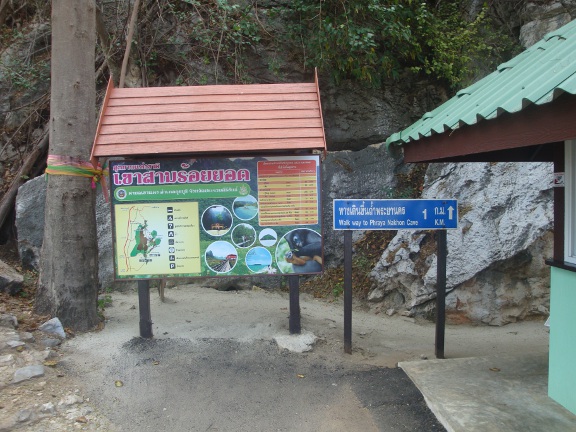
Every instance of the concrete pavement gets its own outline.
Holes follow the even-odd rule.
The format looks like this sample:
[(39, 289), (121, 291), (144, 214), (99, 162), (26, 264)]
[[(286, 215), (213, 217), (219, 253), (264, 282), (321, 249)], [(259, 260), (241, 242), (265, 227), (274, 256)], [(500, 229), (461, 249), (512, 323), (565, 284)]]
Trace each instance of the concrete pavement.
[(422, 393), (429, 407), (448, 432), (511, 432), (515, 431), (530, 432), (576, 432), (576, 416), (551, 399), (547, 395), (548, 353), (535, 353), (516, 355), (504, 354), (493, 356), (436, 360), (402, 362), (398, 365), (404, 370)]

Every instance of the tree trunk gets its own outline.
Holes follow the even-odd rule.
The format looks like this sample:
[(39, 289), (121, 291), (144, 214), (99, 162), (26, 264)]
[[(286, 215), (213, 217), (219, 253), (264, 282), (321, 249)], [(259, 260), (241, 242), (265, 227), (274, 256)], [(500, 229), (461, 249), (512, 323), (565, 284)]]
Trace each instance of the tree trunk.
[[(49, 175), (46, 197), (45, 230), (40, 265), (40, 274), (35, 308), (38, 313), (49, 314), (60, 319), (64, 326), (80, 331), (91, 329), (98, 323), (97, 307), (98, 276), (95, 210), (95, 194), (89, 178), (61, 175)], [(49, 154), (74, 157), (84, 161), (89, 160), (96, 125), (95, 104), (95, 74), (94, 70), (96, 37), (95, 20), (95, 0), (52, 0), (52, 31), (50, 137)]]

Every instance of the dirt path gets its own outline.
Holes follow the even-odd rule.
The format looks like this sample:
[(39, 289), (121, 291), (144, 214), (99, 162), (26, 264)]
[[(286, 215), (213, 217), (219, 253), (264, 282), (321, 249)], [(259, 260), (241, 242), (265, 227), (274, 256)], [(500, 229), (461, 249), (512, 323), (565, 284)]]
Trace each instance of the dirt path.
[[(165, 304), (152, 294), (153, 340), (138, 339), (138, 299), (136, 293), (114, 293), (112, 305), (106, 311), (107, 321), (104, 330), (80, 335), (65, 342), (59, 350), (59, 364), (43, 378), (30, 380), (26, 394), (51, 393), (58, 414), (21, 425), (32, 431), (65, 430), (72, 425), (77, 430), (114, 431), (168, 430), (173, 431), (337, 430), (396, 431), (443, 430), (429, 411), (419, 393), (401, 370), (394, 366), (400, 361), (434, 358), (434, 324), (399, 316), (390, 317), (357, 308), (353, 316), (353, 355), (343, 354), (343, 308), (340, 302), (331, 303), (303, 296), (301, 302), (303, 331), (312, 333), (319, 338), (309, 353), (293, 353), (279, 348), (273, 338), (288, 335), (288, 296), (284, 293), (271, 293), (260, 290), (223, 292), (189, 286), (167, 289)], [(547, 352), (548, 334), (541, 322), (526, 322), (502, 327), (448, 326), (446, 332), (446, 357), (464, 357), (500, 353)], [(72, 405), (59, 410), (58, 402), (73, 394), (78, 396)], [(42, 379), (47, 391), (37, 390)], [(36, 405), (48, 403), (39, 395)], [(14, 392), (23, 387), (8, 386)]]

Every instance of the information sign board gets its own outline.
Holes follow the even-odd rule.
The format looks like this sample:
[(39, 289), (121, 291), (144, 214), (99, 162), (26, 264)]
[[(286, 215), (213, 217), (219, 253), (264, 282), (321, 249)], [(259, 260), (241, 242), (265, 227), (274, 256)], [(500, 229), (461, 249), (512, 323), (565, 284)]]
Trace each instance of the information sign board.
[(433, 199), (334, 199), (333, 204), (334, 230), (373, 230), (426, 229), (457, 229), (458, 213), (457, 200), (451, 199), (443, 200)]
[(320, 160), (319, 155), (303, 156), (138, 160), (110, 161), (110, 180), (115, 250), (115, 275), (117, 279), (129, 279), (218, 276), (236, 276), (262, 274), (320, 273), (323, 269), (323, 254), (322, 250)]

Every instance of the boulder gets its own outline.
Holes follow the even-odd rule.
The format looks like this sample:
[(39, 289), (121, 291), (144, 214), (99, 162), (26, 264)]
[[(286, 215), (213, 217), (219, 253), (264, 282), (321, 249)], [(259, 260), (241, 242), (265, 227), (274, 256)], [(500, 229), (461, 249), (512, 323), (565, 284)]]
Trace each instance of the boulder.
[(38, 329), (44, 333), (51, 335), (55, 335), (63, 339), (66, 339), (66, 334), (62, 324), (60, 320), (56, 317), (51, 319), (40, 325)]
[(15, 295), (19, 293), (22, 289), (24, 279), (22, 275), (12, 267), (0, 260), (0, 292), (7, 293), (11, 295)]
[[(547, 163), (475, 163), (471, 164), (432, 164), (428, 170), (422, 198), (458, 198), (459, 229), (448, 231), (447, 289), (450, 293), (447, 298), (447, 312), (471, 321), (498, 324), (514, 321), (535, 313), (542, 314), (549, 302), (549, 271), (543, 260), (551, 255), (553, 216), (553, 205), (551, 180), (552, 166)], [(400, 231), (390, 243), (371, 274), (375, 281), (375, 298), (382, 298), (385, 306), (390, 295), (397, 304), (397, 292), (405, 298), (405, 306), (417, 314), (425, 315), (433, 309), (431, 302), (435, 297), (436, 281), (436, 246), (433, 233), (407, 230)]]
[(110, 203), (106, 201), (102, 193), (98, 191), (96, 199), (96, 217), (97, 229), (98, 253), (99, 271), (98, 269), (99, 284), (100, 288), (103, 289), (114, 286), (113, 242), (112, 239), (111, 212)]
[(23, 268), (39, 271), (39, 261), (41, 249), (43, 241), (46, 188), (46, 176), (42, 175), (31, 180), (23, 184), (18, 190), (16, 201), (16, 223), (18, 242), (18, 251)]

